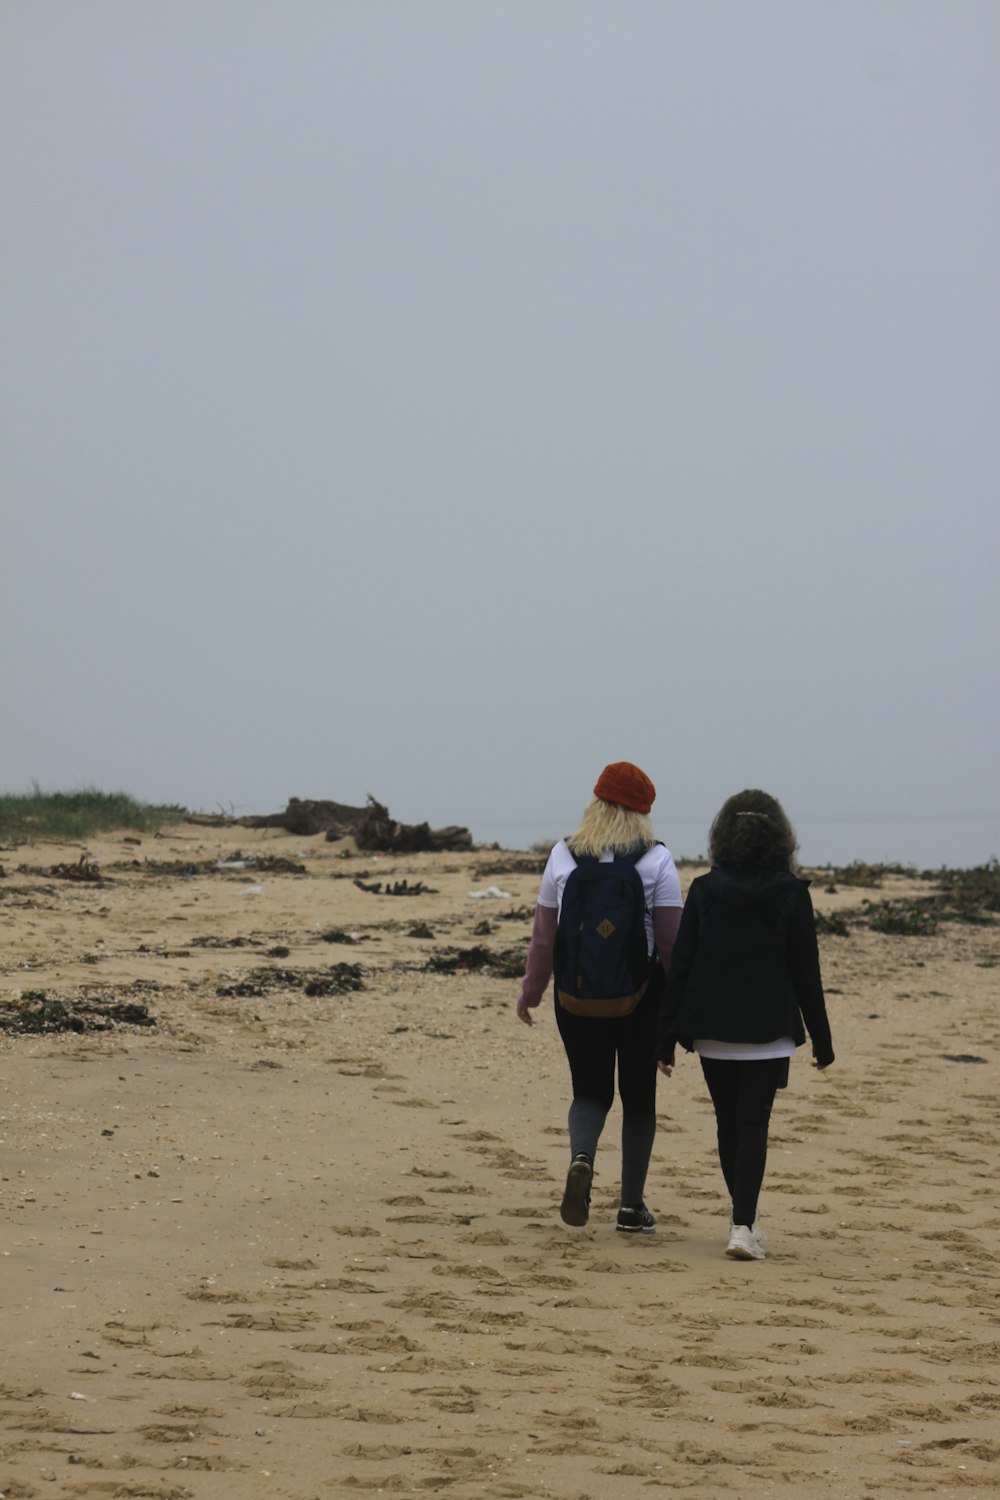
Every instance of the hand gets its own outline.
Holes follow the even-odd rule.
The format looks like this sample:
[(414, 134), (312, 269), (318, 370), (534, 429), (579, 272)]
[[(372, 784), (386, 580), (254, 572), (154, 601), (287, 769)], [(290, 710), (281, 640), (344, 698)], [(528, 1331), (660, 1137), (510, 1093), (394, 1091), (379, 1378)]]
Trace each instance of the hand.
[(526, 1025), (531, 1026), (535, 1024), (534, 1019), (531, 1014), (531, 1008), (522, 997), (517, 1001), (516, 1010), (519, 1019)]
[(672, 1076), (674, 1068), (674, 1056), (673, 1053), (669, 1059), (659, 1059), (657, 1065), (659, 1071), (668, 1077)]

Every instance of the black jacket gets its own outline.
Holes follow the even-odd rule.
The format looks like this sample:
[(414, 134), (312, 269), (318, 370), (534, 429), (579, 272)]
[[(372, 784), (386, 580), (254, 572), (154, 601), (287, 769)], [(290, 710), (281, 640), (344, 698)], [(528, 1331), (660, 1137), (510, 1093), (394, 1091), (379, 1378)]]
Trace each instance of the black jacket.
[(692, 882), (685, 905), (661, 1003), (657, 1044), (657, 1058), (670, 1059), (677, 1040), (690, 1051), (696, 1036), (734, 1042), (764, 1043), (789, 1035), (801, 1046), (809, 1032), (818, 1065), (827, 1066), (834, 1058), (821, 980), (814, 916), (807, 881), (787, 872), (747, 872), (715, 868)]

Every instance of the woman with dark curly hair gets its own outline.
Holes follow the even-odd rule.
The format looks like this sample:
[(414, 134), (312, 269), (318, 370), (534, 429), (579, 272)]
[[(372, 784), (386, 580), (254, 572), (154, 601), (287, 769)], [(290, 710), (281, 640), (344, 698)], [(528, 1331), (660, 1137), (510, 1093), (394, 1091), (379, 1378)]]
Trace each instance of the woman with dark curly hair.
[(810, 1034), (816, 1066), (826, 1068), (835, 1060), (821, 981), (814, 916), (807, 881), (793, 873), (796, 835), (781, 805), (765, 792), (750, 788), (728, 799), (715, 817), (710, 832), (711, 871), (691, 882), (660, 1007), (657, 1052), (661, 1072), (672, 1073), (676, 1042), (698, 1053), (716, 1114), (720, 1165), (732, 1200), (727, 1256), (747, 1260), (765, 1258), (756, 1211), (765, 1168), (769, 1119), (776, 1091), (788, 1085), (789, 1059)]

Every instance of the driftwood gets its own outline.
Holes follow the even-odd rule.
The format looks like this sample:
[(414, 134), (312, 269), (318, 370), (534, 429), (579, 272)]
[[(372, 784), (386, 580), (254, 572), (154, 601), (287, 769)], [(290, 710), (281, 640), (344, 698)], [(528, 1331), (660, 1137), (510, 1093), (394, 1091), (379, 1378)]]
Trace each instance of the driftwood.
[(234, 825), (257, 828), (268, 827), (281, 828), (300, 837), (324, 833), (330, 842), (352, 834), (359, 849), (402, 853), (436, 851), (464, 851), (473, 848), (471, 833), (467, 828), (455, 825), (433, 830), (427, 823), (407, 825), (392, 818), (387, 808), (369, 795), (365, 807), (355, 807), (331, 801), (291, 798), (284, 812), (267, 815), (252, 815), (232, 819), (190, 814), (188, 820), (206, 826)]
[(307, 836), (335, 831), (339, 838), (352, 831), (367, 809), (353, 807), (332, 801), (293, 798), (289, 800), (285, 812), (262, 816), (248, 816), (238, 820), (246, 827), (277, 827), (300, 836)]
[(361, 817), (352, 830), (358, 849), (397, 852), (454, 851), (472, 849), (472, 838), (469, 829), (453, 825), (433, 831), (426, 822), (416, 825), (407, 825), (392, 819), (387, 809), (370, 796)]

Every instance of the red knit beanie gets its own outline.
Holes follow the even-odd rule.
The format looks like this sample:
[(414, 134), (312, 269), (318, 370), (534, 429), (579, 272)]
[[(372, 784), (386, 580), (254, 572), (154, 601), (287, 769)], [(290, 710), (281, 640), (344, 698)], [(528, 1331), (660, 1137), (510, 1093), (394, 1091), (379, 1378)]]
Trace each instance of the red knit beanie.
[(655, 786), (642, 770), (630, 762), (625, 761), (610, 764), (604, 768), (594, 788), (594, 795), (604, 800), (643, 814), (649, 814), (656, 795)]

